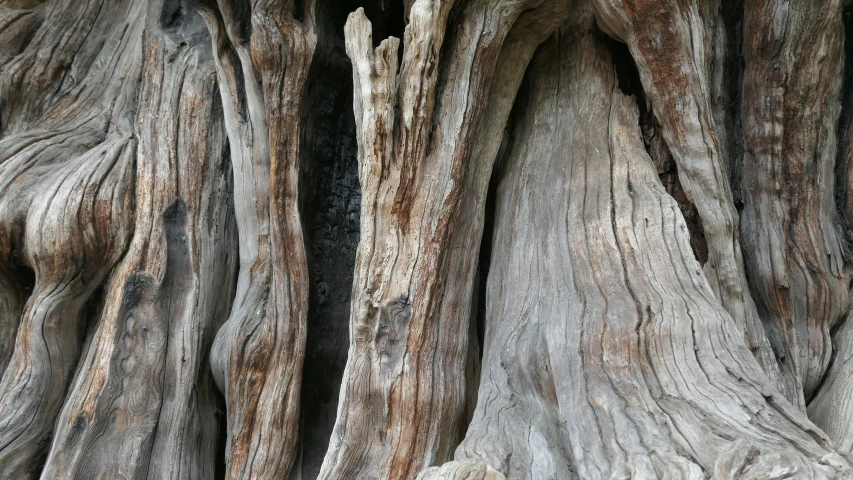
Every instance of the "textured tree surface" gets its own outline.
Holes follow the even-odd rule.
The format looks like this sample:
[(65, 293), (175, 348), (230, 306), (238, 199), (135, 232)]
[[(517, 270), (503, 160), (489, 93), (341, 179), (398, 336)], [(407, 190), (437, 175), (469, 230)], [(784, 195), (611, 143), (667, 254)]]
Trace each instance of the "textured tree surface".
[(840, 0), (0, 0), (0, 478), (7, 479), (571, 479), (853, 479), (853, 12)]

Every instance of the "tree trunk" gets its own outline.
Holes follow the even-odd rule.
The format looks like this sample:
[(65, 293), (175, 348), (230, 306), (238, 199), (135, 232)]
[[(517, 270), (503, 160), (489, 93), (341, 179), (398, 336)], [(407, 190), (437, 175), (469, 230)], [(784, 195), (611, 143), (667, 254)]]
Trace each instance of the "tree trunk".
[(298, 479), (689, 479), (853, 478), (853, 315), (851, 308), (853, 217), (853, 20), (842, 0), (344, 0), (333, 2), (277, 0), (0, 0), (0, 478)]

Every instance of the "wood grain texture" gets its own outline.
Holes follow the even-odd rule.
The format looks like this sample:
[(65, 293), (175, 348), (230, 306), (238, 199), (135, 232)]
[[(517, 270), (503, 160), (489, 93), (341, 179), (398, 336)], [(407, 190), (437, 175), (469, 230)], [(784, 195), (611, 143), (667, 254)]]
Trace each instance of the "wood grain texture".
[[(853, 425), (847, 420), (853, 412), (853, 336), (853, 323), (849, 309), (845, 319), (841, 320), (831, 332), (832, 348), (832, 356), (825, 375), (809, 407), (810, 418), (823, 429), (832, 440), (839, 451), (853, 453)], [(846, 137), (839, 138), (840, 142), (847, 142), (846, 150), (843, 144), (839, 145), (840, 151), (837, 161), (847, 162), (840, 178), (844, 183), (846, 199), (837, 205), (840, 209), (847, 226), (846, 239), (850, 240), (850, 226), (853, 219), (853, 165), (849, 153), (853, 151), (853, 122), (847, 126)], [(848, 75), (853, 73), (850, 69), (853, 64), (848, 56), (845, 60)], [(849, 103), (842, 103), (842, 108), (849, 107)], [(847, 31), (848, 39), (852, 33)], [(841, 165), (836, 165), (837, 172)], [(846, 24), (851, 20), (848, 16)]]
[(128, 3), (78, 2), (54, 2), (47, 7), (45, 21), (31, 39), (3, 64), (0, 76), (2, 138), (0, 145), (0, 233), (3, 263), (17, 258), (35, 272), (35, 286), (24, 307), (16, 337), (14, 351), (0, 383), (0, 477), (25, 478), (37, 475), (48, 439), (82, 348), (81, 309), (95, 289), (100, 285), (123, 254), (132, 229), (133, 170), (137, 143), (132, 128), (135, 101), (135, 87), (140, 71), (141, 53), (137, 39), (145, 22), (140, 6)]
[(848, 291), (850, 275), (844, 256), (845, 245), (837, 222), (835, 200), (836, 127), (838, 122), (843, 61), (843, 42), (842, 5), (840, 1), (807, 2), (745, 1), (744, 51), (745, 59), (743, 110), (746, 146), (743, 162), (744, 206), (742, 231), (751, 285), (780, 360), (795, 372), (798, 387), (806, 398), (812, 397), (825, 373), (833, 353), (830, 331), (846, 314), (849, 307)]
[[(389, 37), (374, 50), (370, 24), (361, 9), (351, 14), (346, 27), (347, 50), (352, 62), (362, 201), (361, 233), (353, 290), (350, 350), (339, 402), (338, 418), (319, 478), (414, 478), (422, 468), (449, 457), (457, 441), (466, 401), (465, 373), (474, 271), (483, 224), (483, 210), (490, 171), (522, 72), (532, 50), (561, 20), (562, 4), (550, 5), (534, 1), (475, 1), (462, 6), (456, 16), (449, 15), (454, 2), (417, 1), (411, 6), (403, 44), (402, 63), (398, 66), (399, 39)], [(506, 42), (516, 24), (526, 32), (538, 27), (543, 33)]]
[(311, 0), (0, 0), (0, 478), (267, 479), (483, 479), (853, 479), (853, 323), (850, 299), (853, 226), (853, 6), (846, 0), (354, 0), (316, 4)]
[(228, 410), (227, 478), (285, 478), (293, 465), (297, 441), (302, 364), (304, 358), (308, 299), (308, 275), (298, 202), (299, 156), (299, 125), (307, 75), (316, 43), (312, 1), (259, 1), (249, 4), (224, 0), (217, 2), (196, 2), (210, 30), (223, 105), (225, 126), (229, 139), (234, 179), (234, 202), (237, 219), (240, 264), (237, 288), (231, 315), (216, 335), (210, 358), (215, 380), (225, 396)]
[(194, 10), (177, 2), (152, 2), (146, 15), (147, 27), (142, 39), (145, 50), (136, 135), (140, 139), (136, 168), (134, 235), (126, 254), (114, 270), (105, 294), (105, 307), (57, 423), (49, 456), (42, 472), (42, 478), (106, 478), (195, 479), (214, 478), (218, 426), (215, 415), (215, 390), (207, 358), (215, 330), (226, 316), (233, 297), (237, 258), (234, 214), (229, 191), (228, 155), (216, 79), (206, 27)]
[(641, 140), (636, 102), (618, 89), (608, 47), (591, 29), (591, 12), (586, 23), (570, 25), (542, 46), (531, 66), (528, 104), (513, 135), (516, 140), (499, 190), (493, 259), (488, 288), (487, 328), (479, 402), (467, 435), (455, 454), (456, 461), (424, 472), (420, 478), (482, 478), (494, 469), (493, 478), (692, 478), (832, 478), (850, 474), (850, 466), (832, 448), (828, 438), (776, 391), (749, 350), (735, 321), (722, 306), (691, 250), (686, 225), (675, 200), (666, 193)]
[(712, 288), (726, 309), (741, 327), (748, 345), (766, 372), (788, 398), (804, 409), (805, 402), (796, 386), (792, 369), (780, 369), (749, 291), (740, 244), (739, 222), (726, 169), (729, 162), (723, 156), (722, 125), (717, 124), (722, 115), (719, 99), (721, 88), (718, 69), (726, 55), (721, 33), (720, 4), (717, 0), (665, 1), (630, 0), (594, 0), (598, 24), (608, 33), (627, 44), (638, 68), (644, 89), (655, 115), (660, 122), (663, 136), (678, 167), (678, 177), (686, 195), (698, 209), (709, 257), (703, 267)]

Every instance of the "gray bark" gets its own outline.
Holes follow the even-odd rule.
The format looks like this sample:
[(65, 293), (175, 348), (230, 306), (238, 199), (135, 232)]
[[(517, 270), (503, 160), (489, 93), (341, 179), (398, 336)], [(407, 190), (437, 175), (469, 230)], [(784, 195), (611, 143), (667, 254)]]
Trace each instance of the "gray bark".
[(853, 183), (853, 22), (842, 0), (349, 0), (316, 3), (312, 0), (0, 0), (0, 478), (298, 479), (851, 478), (853, 474), (853, 330), (850, 299)]
[[(456, 461), (473, 469), (478, 461), (510, 478), (728, 478), (832, 478), (849, 466), (832, 449), (830, 440), (779, 394), (752, 356), (741, 334), (744, 328), (725, 311), (691, 250), (686, 225), (674, 199), (666, 193), (641, 140), (636, 102), (619, 91), (607, 47), (591, 31), (591, 13), (574, 11), (581, 23), (568, 26), (543, 46), (531, 68), (530, 99), (517, 130), (498, 198), (493, 265), (490, 274), (486, 347), (478, 407), (465, 439), (456, 452)], [(424, 473), (421, 478), (466, 478), (448, 465)]]

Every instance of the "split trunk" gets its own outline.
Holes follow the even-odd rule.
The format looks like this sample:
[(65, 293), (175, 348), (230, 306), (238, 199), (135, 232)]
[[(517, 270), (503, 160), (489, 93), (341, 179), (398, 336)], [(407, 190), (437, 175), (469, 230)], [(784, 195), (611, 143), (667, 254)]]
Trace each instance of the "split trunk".
[(853, 479), (853, 195), (853, 10), (838, 0), (0, 0), (0, 478), (295, 479)]

